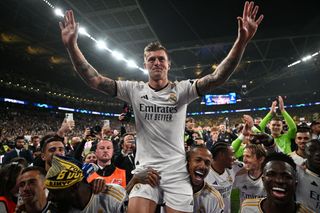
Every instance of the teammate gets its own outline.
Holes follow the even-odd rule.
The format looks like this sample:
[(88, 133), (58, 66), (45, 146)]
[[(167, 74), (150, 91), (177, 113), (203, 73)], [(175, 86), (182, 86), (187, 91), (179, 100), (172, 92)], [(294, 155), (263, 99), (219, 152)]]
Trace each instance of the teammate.
[(320, 212), (320, 141), (315, 139), (307, 143), (305, 147), (306, 160), (305, 164), (307, 169), (302, 169), (298, 168), (298, 184), (296, 193), (297, 201), (302, 203), (306, 206), (311, 209), (315, 212)]
[(145, 185), (130, 195), (130, 200), (128, 209), (129, 213), (134, 212), (143, 213), (149, 211), (153, 212), (159, 200), (157, 195), (161, 195), (166, 203), (166, 212), (193, 212), (192, 191), (187, 171), (183, 138), (186, 110), (189, 103), (225, 82), (231, 76), (241, 59), (247, 44), (255, 34), (263, 18), (263, 14), (257, 18), (258, 7), (252, 2), (245, 2), (243, 16), (238, 18), (238, 36), (227, 57), (220, 63), (215, 72), (195, 81), (189, 80), (178, 82), (170, 82), (167, 75), (171, 65), (167, 50), (158, 42), (154, 42), (146, 46), (144, 53), (144, 68), (149, 72), (149, 79), (148, 83), (129, 81), (116, 81), (101, 75), (87, 62), (77, 45), (77, 35), (79, 26), (75, 21), (72, 11), (67, 11), (64, 19), (64, 23), (60, 23), (62, 39), (76, 71), (90, 87), (130, 103), (134, 111), (137, 134), (137, 149), (135, 162), (137, 171), (149, 166), (159, 171), (162, 175), (159, 187), (155, 188)]
[(306, 159), (305, 150), (305, 145), (311, 138), (311, 136), (310, 129), (304, 128), (299, 128), (298, 126), (297, 132), (295, 138), (295, 142), (297, 145), (298, 149), (293, 152), (292, 152), (289, 154), (292, 158), (295, 161), (296, 165), (302, 165)]
[(273, 117), (275, 113), (277, 101), (273, 101), (270, 112), (266, 115), (260, 123), (260, 125), (259, 123), (260, 129), (264, 131), (267, 124), (271, 119), (270, 126), (271, 134), (280, 150), (284, 153), (287, 154), (291, 153), (291, 139), (294, 139), (297, 129), (295, 122), (287, 112), (284, 107), (284, 103), (283, 99), (280, 95), (278, 98), (279, 106), (279, 108), (281, 112), (281, 114), (284, 118), (288, 126), (288, 130), (287, 133), (282, 134), (283, 129), (283, 125), (282, 121), (283, 120), (278, 117)]
[(311, 213), (312, 211), (308, 209), (301, 204), (295, 202), (295, 192), (297, 183), (296, 170), (296, 166), (293, 160), (288, 156), (282, 153), (272, 153), (266, 157), (266, 159), (263, 165), (263, 175), (262, 179), (267, 193), (267, 198), (247, 199), (243, 202), (241, 210), (242, 213), (252, 213), (275, 212), (298, 213)]
[(240, 191), (240, 206), (244, 200), (250, 198), (256, 198), (265, 197), (266, 195), (263, 184), (261, 176), (262, 176), (262, 170), (261, 166), (265, 159), (267, 154), (266, 151), (262, 145), (249, 144), (245, 147), (243, 155), (244, 169), (240, 170), (236, 175), (234, 185), (233, 183), (233, 188), (238, 188)]
[(237, 172), (241, 170), (244, 166), (242, 162), (235, 161), (233, 150), (230, 144), (223, 142), (217, 142), (212, 146), (211, 151), (213, 159), (210, 170), (207, 177), (205, 179), (206, 182), (218, 190), (222, 196), (225, 204), (224, 211), (225, 213), (231, 212), (231, 207), (230, 200), (232, 188)]

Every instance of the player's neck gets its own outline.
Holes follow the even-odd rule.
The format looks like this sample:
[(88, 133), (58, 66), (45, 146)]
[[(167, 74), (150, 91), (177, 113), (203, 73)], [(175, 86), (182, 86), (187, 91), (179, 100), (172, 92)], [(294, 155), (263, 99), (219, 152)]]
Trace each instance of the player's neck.
[(47, 200), (46, 197), (43, 197), (39, 199), (38, 202), (34, 202), (30, 204), (32, 205), (27, 205), (27, 204), (25, 205), (26, 209), (26, 212), (31, 212), (38, 213), (42, 212), (42, 211), (47, 204)]
[(261, 177), (262, 173), (263, 172), (259, 169), (255, 169), (257, 170), (249, 170), (248, 172), (249, 176), (253, 179), (257, 179)]
[(298, 149), (296, 152), (296, 154), (303, 158), (306, 158), (304, 150)]
[(166, 87), (169, 82), (167, 78), (166, 79), (156, 80), (149, 79), (149, 82), (148, 83), (150, 87), (156, 91), (158, 91)]
[(225, 171), (225, 167), (222, 165), (218, 163), (214, 162), (211, 164), (212, 169), (220, 175), (224, 173)]

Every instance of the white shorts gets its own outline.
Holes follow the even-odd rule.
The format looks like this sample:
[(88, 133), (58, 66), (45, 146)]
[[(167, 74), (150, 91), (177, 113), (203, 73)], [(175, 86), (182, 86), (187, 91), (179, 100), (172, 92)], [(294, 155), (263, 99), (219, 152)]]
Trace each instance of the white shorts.
[(142, 197), (153, 201), (158, 204), (166, 203), (165, 205), (175, 210), (186, 212), (193, 212), (193, 194), (192, 187), (190, 183), (189, 176), (182, 180), (177, 181), (164, 184), (162, 179), (160, 182), (160, 186), (154, 188), (147, 184), (136, 184), (133, 188), (129, 195), (129, 199), (133, 197)]

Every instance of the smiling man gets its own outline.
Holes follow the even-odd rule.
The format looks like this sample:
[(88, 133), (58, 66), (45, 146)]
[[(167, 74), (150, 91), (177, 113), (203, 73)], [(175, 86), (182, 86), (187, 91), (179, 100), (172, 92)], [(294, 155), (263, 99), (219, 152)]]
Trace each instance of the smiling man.
[(275, 212), (297, 213), (304, 212), (313, 212), (300, 204), (295, 202), (295, 194), (297, 182), (296, 166), (292, 158), (282, 153), (272, 153), (266, 157), (266, 159), (263, 165), (263, 174), (262, 178), (265, 189), (267, 194), (267, 198), (247, 199), (243, 202), (241, 210), (242, 213), (252, 213)]
[(145, 213), (154, 212), (161, 197), (166, 201), (166, 212), (193, 212), (193, 205), (192, 188), (190, 183), (186, 165), (185, 151), (183, 137), (187, 105), (199, 97), (211, 91), (228, 80), (239, 64), (246, 47), (255, 34), (264, 15), (257, 15), (259, 7), (252, 2), (245, 2), (242, 17), (237, 17), (238, 25), (238, 35), (233, 46), (227, 56), (219, 65), (214, 72), (196, 80), (186, 80), (173, 82), (169, 81), (168, 74), (171, 67), (171, 62), (167, 49), (158, 42), (153, 42), (147, 45), (144, 52), (144, 67), (149, 74), (148, 82), (128, 81), (116, 81), (100, 74), (87, 61), (78, 46), (77, 39), (79, 26), (76, 22), (72, 11), (67, 11), (63, 22), (60, 22), (61, 36), (76, 71), (89, 86), (102, 92), (118, 98), (132, 105), (134, 114), (137, 133), (137, 149), (135, 161), (137, 171), (150, 167), (160, 172), (162, 176), (159, 187), (153, 188), (147, 184), (139, 188), (134, 188), (131, 192), (128, 213)]
[(211, 165), (212, 160), (212, 156), (209, 150), (205, 146), (199, 145), (192, 148), (187, 154), (187, 159), (188, 163), (187, 167), (189, 172), (192, 186), (194, 195), (194, 212), (217, 212), (215, 213), (223, 212), (224, 207), (224, 203), (221, 194), (213, 187), (204, 181), (204, 178), (208, 175)]

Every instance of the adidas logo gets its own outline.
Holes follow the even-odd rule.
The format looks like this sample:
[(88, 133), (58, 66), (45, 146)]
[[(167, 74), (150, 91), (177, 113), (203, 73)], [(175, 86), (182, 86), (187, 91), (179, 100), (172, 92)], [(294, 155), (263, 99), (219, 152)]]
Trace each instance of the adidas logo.
[(148, 100), (148, 96), (146, 95), (142, 96), (141, 95), (141, 99), (145, 99)]
[(310, 184), (316, 186), (317, 188), (318, 184), (314, 181)]
[(246, 190), (247, 190), (247, 186), (245, 184), (242, 188)]
[(216, 180), (214, 183), (213, 181), (213, 185), (218, 185)]

